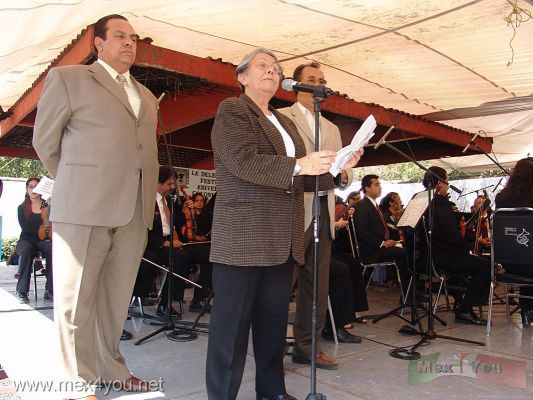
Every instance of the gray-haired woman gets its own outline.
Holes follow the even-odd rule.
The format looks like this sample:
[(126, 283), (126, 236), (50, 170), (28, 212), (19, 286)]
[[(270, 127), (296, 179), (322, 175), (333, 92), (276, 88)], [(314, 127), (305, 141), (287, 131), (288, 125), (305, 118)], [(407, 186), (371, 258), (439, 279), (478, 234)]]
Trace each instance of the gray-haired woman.
[(211, 317), (206, 374), (208, 398), (212, 400), (235, 399), (240, 386), (246, 359), (249, 331), (251, 326), (256, 368), (256, 391), (258, 399), (290, 400), (295, 398), (286, 393), (283, 372), (283, 349), (285, 341), (292, 269), (294, 262), (304, 263), (303, 246), (303, 175), (319, 175), (328, 171), (335, 155), (334, 151), (321, 151), (305, 156), (305, 147), (293, 123), (268, 104), (279, 86), (282, 70), (275, 55), (269, 50), (260, 48), (245, 56), (235, 71), (243, 94), (239, 97), (226, 99), (220, 104), (212, 131), (212, 140), (217, 180), (217, 198), (213, 221), (211, 259), (213, 263), (213, 287), (215, 299)]

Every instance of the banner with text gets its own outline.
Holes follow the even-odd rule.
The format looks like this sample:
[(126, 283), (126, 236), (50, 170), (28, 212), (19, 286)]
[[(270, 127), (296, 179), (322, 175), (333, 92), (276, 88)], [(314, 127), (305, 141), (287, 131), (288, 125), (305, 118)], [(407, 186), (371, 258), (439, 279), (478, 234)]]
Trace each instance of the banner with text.
[(214, 170), (189, 169), (183, 168), (175, 168), (177, 178), (176, 187), (183, 185), (187, 193), (191, 195), (198, 192), (203, 194), (208, 201), (213, 196), (216, 191), (216, 179)]

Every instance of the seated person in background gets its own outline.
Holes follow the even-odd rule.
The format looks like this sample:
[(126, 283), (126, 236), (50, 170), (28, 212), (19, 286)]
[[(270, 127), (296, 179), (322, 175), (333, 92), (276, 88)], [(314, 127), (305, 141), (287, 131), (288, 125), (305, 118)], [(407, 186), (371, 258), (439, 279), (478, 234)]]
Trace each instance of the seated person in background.
[[(509, 179), (506, 185), (495, 198), (496, 208), (528, 207), (533, 208), (533, 158), (529, 157), (518, 161), (512, 171)], [(533, 321), (533, 299), (519, 298), (523, 326), (529, 326)], [(533, 276), (532, 268), (529, 266), (507, 264), (503, 266), (507, 272), (523, 275)], [(533, 296), (533, 287), (520, 287), (520, 295)]]
[[(474, 253), (480, 255), (484, 253), (490, 253), (490, 246), (491, 242), (489, 236), (489, 221), (492, 211), (490, 208), (490, 200), (488, 200), (482, 195), (478, 195), (475, 200), (472, 209), (473, 215), (466, 227), (465, 239), (469, 242)], [(477, 247), (476, 244), (476, 239), (477, 241)]]
[[(208, 242), (212, 224), (212, 213), (208, 211), (204, 212), (205, 198), (201, 193), (195, 193), (184, 203), (183, 207), (180, 211), (177, 222), (180, 241), (189, 245), (183, 246), (183, 250), (187, 255), (191, 264), (198, 264), (200, 269), (198, 283), (203, 288), (194, 287), (194, 294), (189, 307), (189, 311), (194, 312), (200, 312), (204, 305), (212, 289), (212, 264), (209, 260), (210, 252), (210, 243), (196, 244), (189, 244), (194, 243)], [(207, 305), (205, 311), (210, 313), (210, 305)]]
[(400, 233), (396, 226), (403, 212), (403, 207), (399, 195), (395, 192), (390, 192), (382, 198), (379, 205), (383, 215), (389, 231), (391, 239), (398, 241), (400, 240)]
[(434, 208), (433, 232), (432, 237), (432, 250), (434, 265), (439, 269), (443, 269), (450, 272), (468, 274), (469, 278), (465, 294), (459, 305), (455, 307), (455, 318), (456, 322), (480, 325), (486, 324), (486, 320), (481, 319), (473, 312), (473, 306), (481, 306), (486, 304), (488, 299), (490, 280), (490, 261), (484, 258), (470, 254), (470, 248), (467, 242), (461, 237), (451, 205), (448, 199), (448, 176), (445, 170), (439, 167), (433, 166), (428, 169), (445, 181), (445, 183), (437, 180), (434, 176), (427, 172), (425, 173), (423, 183), (426, 188), (435, 188), (435, 196), (433, 200)]
[(357, 204), (354, 215), (355, 228), (359, 245), (360, 252), (359, 257), (363, 263), (373, 263), (387, 261), (394, 261), (398, 267), (400, 275), (401, 284), (404, 294), (407, 290), (409, 283), (410, 275), (408, 269), (406, 253), (402, 247), (398, 247), (396, 240), (392, 239), (390, 232), (380, 208), (376, 201), (381, 195), (382, 188), (379, 179), (378, 175), (365, 175), (362, 180), (362, 189), (365, 197)]
[(352, 207), (356, 207), (355, 206), (359, 201), (361, 201), (361, 196), (360, 191), (354, 191), (350, 193), (349, 193), (346, 199), (346, 204)]
[[(191, 260), (182, 248), (182, 244), (174, 228), (178, 219), (178, 211), (174, 210), (174, 224), (169, 224), (170, 215), (169, 204), (171, 200), (167, 198), (174, 185), (174, 179), (172, 171), (169, 167), (161, 166), (159, 170), (158, 185), (156, 196), (153, 229), (148, 231), (148, 242), (143, 257), (168, 269), (170, 245), (174, 246), (173, 271), (186, 278)], [(140, 266), (133, 293), (142, 297), (147, 297), (155, 275), (161, 270), (143, 260)], [(161, 293), (161, 297), (156, 312), (158, 316), (162, 317), (166, 315), (168, 295), (168, 285), (169, 279), (168, 275)], [(173, 300), (183, 301), (184, 283), (181, 279), (174, 277), (174, 296)], [(179, 318), (179, 313), (171, 307), (171, 315)]]
[[(350, 273), (349, 278), (351, 282), (352, 288), (351, 292), (353, 300), (353, 308), (356, 316), (352, 320), (359, 323), (364, 323), (367, 321), (362, 317), (357, 314), (368, 310), (368, 304), (365, 283), (363, 275), (363, 268), (359, 260), (353, 240), (351, 226), (354, 211), (354, 207), (350, 207), (345, 217), (337, 220), (335, 224), (337, 229), (335, 238), (332, 244), (332, 256), (331, 268), (337, 270), (345, 265)], [(332, 278), (330, 272), (330, 283)]]
[(44, 295), (44, 300), (53, 300), (53, 279), (52, 256), (52, 242), (43, 235), (40, 239), (38, 233), (39, 229), (43, 223), (42, 213), (47, 211), (47, 204), (42, 200), (41, 195), (33, 192), (33, 190), (40, 180), (39, 178), (29, 178), (26, 182), (26, 189), (25, 200), (18, 206), (18, 218), (21, 229), (21, 234), (16, 246), (16, 251), (19, 256), (19, 275), (16, 290), (17, 299), (22, 303), (29, 303), (28, 295), (32, 270), (33, 259), (37, 256), (37, 252), (41, 251), (46, 260), (47, 277)]

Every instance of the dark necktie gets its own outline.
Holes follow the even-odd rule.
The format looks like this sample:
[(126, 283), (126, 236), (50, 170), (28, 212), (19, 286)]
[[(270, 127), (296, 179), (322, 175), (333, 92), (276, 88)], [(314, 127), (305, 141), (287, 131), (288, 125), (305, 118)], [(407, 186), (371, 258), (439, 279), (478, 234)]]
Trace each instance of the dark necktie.
[(389, 230), (383, 215), (379, 207), (380, 206), (375, 207), (375, 208), (379, 216), (385, 231), (385, 240), (389, 240), (390, 238)]

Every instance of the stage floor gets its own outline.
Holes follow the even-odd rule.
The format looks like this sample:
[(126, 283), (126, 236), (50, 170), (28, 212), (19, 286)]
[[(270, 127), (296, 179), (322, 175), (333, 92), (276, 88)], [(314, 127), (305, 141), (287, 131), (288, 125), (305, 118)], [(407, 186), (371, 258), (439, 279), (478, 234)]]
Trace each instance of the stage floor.
[[(444, 335), (485, 342), (485, 347), (437, 338), (419, 349), (424, 359), (412, 362), (397, 359), (389, 356), (390, 346), (408, 346), (417, 342), (419, 337), (400, 334), (396, 331), (404, 322), (394, 316), (375, 324), (355, 324), (351, 332), (364, 338), (361, 344), (337, 344), (322, 339), (322, 346), (327, 354), (337, 357), (340, 364), (339, 369), (333, 371), (317, 370), (317, 392), (326, 395), (328, 400), (419, 399), (531, 399), (533, 395), (533, 328), (522, 328), (519, 315), (513, 316), (512, 323), (507, 323), (504, 305), (496, 305), (492, 336), (486, 337), (486, 327), (455, 324), (452, 312), (442, 311), (437, 314), (448, 323), (445, 327), (436, 322), (436, 331)], [(13, 393), (16, 385), (26, 381), (50, 380), (55, 370), (55, 343), (52, 326), (53, 304), (43, 300), (44, 279), (39, 280), (39, 298), (36, 303), (30, 290), (30, 305), (20, 305), (14, 296), (16, 282), (14, 275), (16, 267), (1, 263), (0, 271), (0, 364), (6, 374), (0, 377), (0, 399), (61, 399), (60, 395), (52, 391), (24, 392)], [(171, 341), (161, 333), (137, 347), (133, 342), (158, 328), (147, 325), (138, 317), (125, 322), (125, 328), (134, 334), (133, 340), (121, 342), (121, 350), (133, 374), (143, 378), (162, 382), (162, 390), (133, 394), (114, 390), (107, 394), (102, 391), (97, 394), (99, 399), (177, 399), (206, 400), (205, 381), (205, 365), (208, 334), (200, 333), (197, 340), (181, 343)], [(310, 368), (293, 363), (288, 355), (285, 359), (286, 386), (289, 393), (302, 400), (310, 393)], [(368, 293), (370, 310), (367, 314), (379, 314), (395, 307), (398, 301), (398, 290), (374, 286)], [(253, 351), (250, 345), (246, 367), (238, 400), (255, 400)], [(193, 320), (197, 314), (186, 312), (184, 320)], [(146, 313), (154, 313), (154, 306), (144, 308)], [(291, 318), (296, 304), (291, 303)], [(187, 289), (187, 298), (193, 293)], [(208, 316), (201, 321), (208, 322)], [(428, 321), (423, 318), (424, 327)]]

